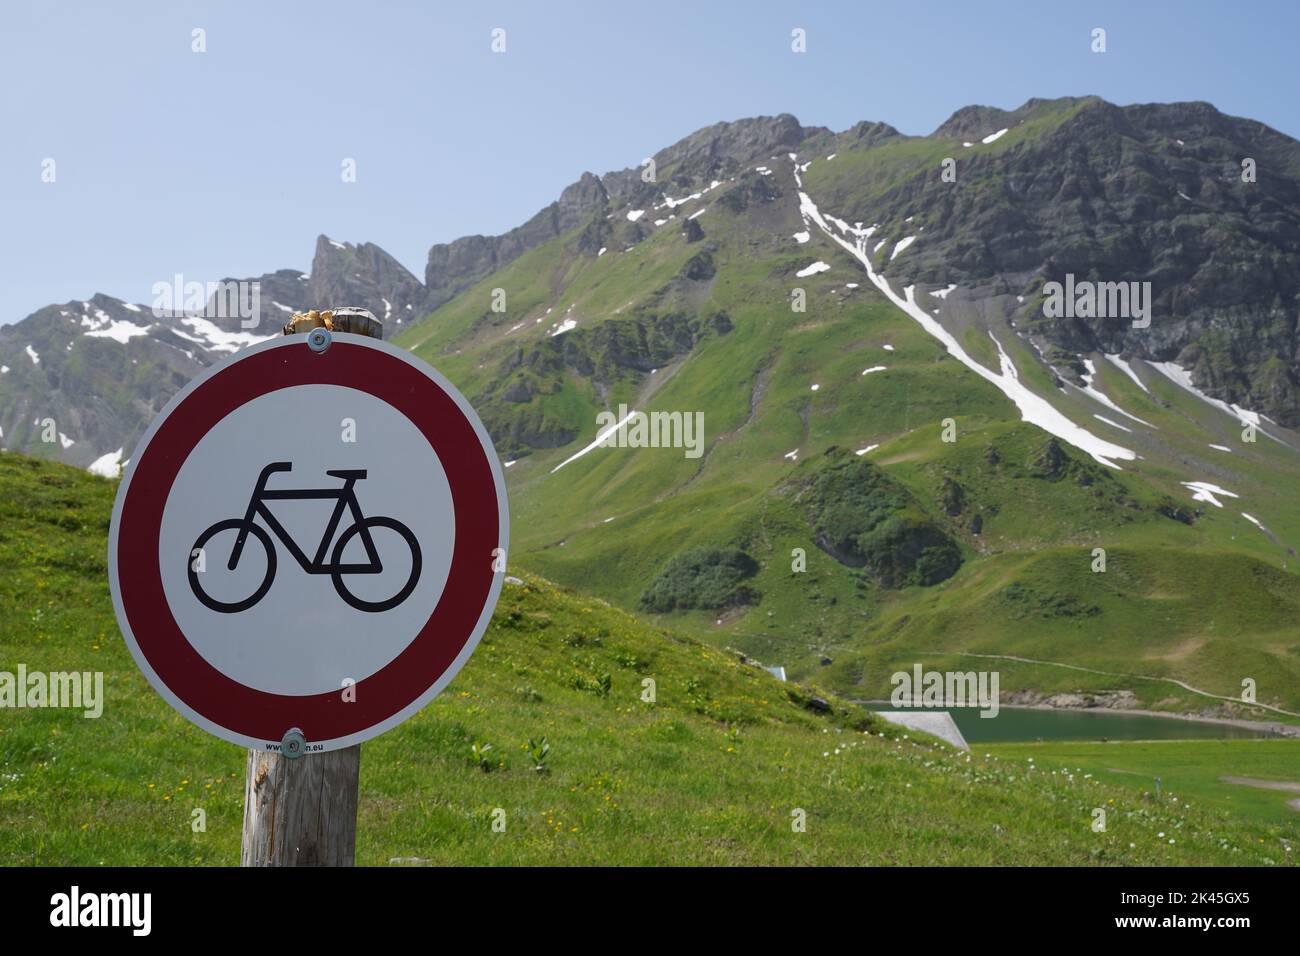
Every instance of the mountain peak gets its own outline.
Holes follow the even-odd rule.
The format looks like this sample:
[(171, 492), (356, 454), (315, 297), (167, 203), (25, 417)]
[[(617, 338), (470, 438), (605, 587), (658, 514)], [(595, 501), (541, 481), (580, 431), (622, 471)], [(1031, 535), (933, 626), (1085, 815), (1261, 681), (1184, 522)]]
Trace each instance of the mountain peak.
[(389, 328), (422, 318), (430, 308), (427, 294), (419, 279), (383, 248), (368, 242), (357, 244), (339, 242), (322, 233), (317, 239), (308, 287), (308, 298), (313, 307), (359, 306), (368, 309)]
[(864, 147), (873, 146), (892, 138), (902, 135), (897, 129), (887, 123), (867, 121), (860, 121), (836, 137), (840, 140)]
[(655, 154), (655, 161), (661, 166), (676, 163), (687, 163), (701, 158), (742, 163), (772, 154), (795, 149), (813, 132), (822, 131), (803, 127), (797, 118), (790, 114), (784, 113), (773, 116), (760, 116), (718, 123), (702, 128)]
[(330, 248), (341, 251), (346, 251), (356, 248), (351, 243), (336, 241), (323, 233), (318, 235), (315, 245), (315, 255), (329, 254)]
[(1031, 98), (1019, 107), (1011, 111), (984, 105), (968, 105), (957, 110), (930, 135), (936, 138), (978, 140), (1001, 129), (1012, 127), (1035, 114), (1065, 110), (1084, 104), (1112, 105), (1096, 96), (1075, 97), (1068, 96), (1051, 99)]
[(587, 171), (582, 174), (578, 181), (570, 185), (563, 190), (558, 201), (560, 208), (566, 210), (593, 211), (596, 207), (604, 204), (608, 198), (605, 188), (600, 178), (594, 173)]

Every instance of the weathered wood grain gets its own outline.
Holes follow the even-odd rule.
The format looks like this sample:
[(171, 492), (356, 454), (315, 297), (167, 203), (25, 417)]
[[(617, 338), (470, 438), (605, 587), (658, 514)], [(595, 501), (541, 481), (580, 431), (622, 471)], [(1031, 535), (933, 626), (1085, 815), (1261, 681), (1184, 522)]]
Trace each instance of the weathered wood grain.
[(354, 864), (360, 754), (360, 744), (347, 748), (290, 759), (271, 752), (249, 750), (241, 862), (242, 866), (350, 866)]

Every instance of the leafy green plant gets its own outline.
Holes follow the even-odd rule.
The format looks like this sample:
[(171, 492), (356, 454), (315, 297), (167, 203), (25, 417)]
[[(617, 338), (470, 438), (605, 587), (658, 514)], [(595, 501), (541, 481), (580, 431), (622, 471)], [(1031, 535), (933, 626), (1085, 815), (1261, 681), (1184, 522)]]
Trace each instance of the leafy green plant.
[(727, 752), (734, 752), (739, 749), (740, 739), (740, 729), (739, 725), (733, 724), (728, 727), (726, 732)]
[(592, 693), (599, 697), (607, 697), (612, 689), (612, 675), (606, 672), (594, 676), (580, 673), (574, 674), (570, 681), (570, 686), (576, 689)]
[(533, 771), (543, 774), (551, 772), (546, 762), (551, 751), (551, 745), (544, 735), (539, 742), (530, 737), (527, 746), (528, 755), (533, 763)]
[(493, 769), (492, 760), (488, 755), (494, 748), (490, 743), (475, 741), (471, 747), (471, 751), (473, 763), (485, 772), (489, 772)]
[(597, 646), (601, 646), (602, 640), (600, 636), (596, 634), (587, 634), (577, 630), (572, 630), (562, 640), (565, 645), (571, 647), (580, 647), (588, 645)]

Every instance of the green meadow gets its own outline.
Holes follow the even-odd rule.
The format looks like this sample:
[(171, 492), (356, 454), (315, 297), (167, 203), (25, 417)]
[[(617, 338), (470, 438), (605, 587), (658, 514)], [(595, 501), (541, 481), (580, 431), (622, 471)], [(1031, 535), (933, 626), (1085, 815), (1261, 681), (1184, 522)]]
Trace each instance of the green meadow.
[[(407, 724), (363, 746), (357, 860), (365, 865), (458, 864), (1124, 864), (1287, 865), (1300, 830), (1295, 821), (1245, 814), (1194, 797), (1192, 806), (1152, 798), (1126, 780), (1051, 773), (989, 747), (970, 755), (879, 722), (867, 712), (809, 686), (782, 683), (738, 655), (651, 625), (604, 603), (528, 574), (505, 588), (490, 629), (473, 658), (444, 694)], [(140, 676), (117, 631), (105, 581), (105, 539), (115, 484), (64, 466), (0, 454), (0, 669), (103, 671), (107, 700), (98, 720), (60, 709), (0, 711), (0, 862), (8, 865), (237, 864), (242, 820), (245, 752), (195, 728), (171, 710)], [(1090, 829), (1097, 807), (1107, 808), (1107, 832)]]
[[(1155, 778), (1159, 777), (1162, 798), (1192, 804), (1268, 824), (1292, 825), (1300, 812), (1293, 804), (1300, 799), (1300, 747), (1295, 740), (1258, 739), (1254, 740), (1214, 740), (1105, 743), (1058, 742), (990, 745), (985, 749), (1005, 759), (1027, 761), (1031, 757), (1040, 769), (1067, 769), (1094, 774), (1098, 779), (1145, 794), (1155, 794)], [(1292, 790), (1274, 789), (1233, 782), (1229, 778), (1292, 785)]]

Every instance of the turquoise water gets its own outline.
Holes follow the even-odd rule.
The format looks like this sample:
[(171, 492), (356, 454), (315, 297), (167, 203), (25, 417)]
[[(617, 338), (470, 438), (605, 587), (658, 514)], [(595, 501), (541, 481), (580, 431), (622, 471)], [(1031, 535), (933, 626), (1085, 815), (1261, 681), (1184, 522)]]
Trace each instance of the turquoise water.
[(963, 708), (952, 711), (954, 720), (969, 743), (1047, 740), (1138, 740), (1246, 738), (1266, 736), (1258, 731), (1226, 725), (1151, 716), (1082, 711), (1053, 711), (1001, 708), (995, 718), (981, 718), (978, 710)]
[(1197, 722), (1178, 719), (1097, 711), (1041, 710), (1002, 707), (994, 718), (981, 718), (979, 709), (967, 708), (948, 709), (968, 743), (1025, 742), (1040, 740), (1137, 740), (1250, 738), (1268, 736), (1264, 732), (1227, 725)]

